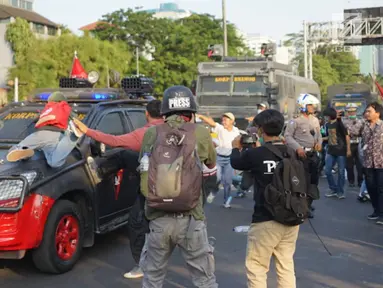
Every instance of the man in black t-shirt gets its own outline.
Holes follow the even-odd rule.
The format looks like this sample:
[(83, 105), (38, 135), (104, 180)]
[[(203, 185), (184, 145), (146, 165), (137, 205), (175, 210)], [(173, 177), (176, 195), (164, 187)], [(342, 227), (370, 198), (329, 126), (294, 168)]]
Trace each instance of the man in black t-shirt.
[[(324, 115), (328, 118), (328, 123), (327, 127), (328, 131), (328, 148), (325, 162), (325, 171), (329, 187), (331, 191), (324, 196), (329, 197), (338, 197), (338, 199), (344, 199), (345, 197), (344, 189), (345, 179), (345, 173), (347, 156), (351, 155), (350, 143), (350, 139), (349, 134), (347, 130), (343, 124), (340, 117), (337, 112), (334, 108), (328, 108), (324, 111)], [(338, 166), (338, 180), (336, 184), (332, 172), (333, 168), (336, 163)]]
[[(275, 221), (264, 205), (265, 201), (264, 196), (265, 187), (272, 182), (273, 174), (279, 160), (269, 149), (257, 143), (258, 148), (250, 148), (241, 151), (240, 137), (237, 137), (232, 143), (233, 150), (231, 156), (231, 164), (234, 169), (245, 171), (251, 171), (254, 178), (254, 198), (255, 204), (252, 219), (252, 223), (248, 232), (248, 243), (246, 259), (246, 266), (248, 282), (248, 287), (267, 287), (267, 273), (269, 269), (270, 260), (273, 255), (276, 259), (275, 263), (278, 276), (278, 287), (296, 287), (296, 282), (293, 256), (295, 252), (297, 237), (298, 239), (299, 226), (286, 226)], [(286, 147), (279, 137), (284, 125), (284, 118), (282, 114), (275, 110), (266, 110), (255, 117), (261, 129), (263, 139), (265, 143), (270, 142), (284, 153), (287, 151)]]

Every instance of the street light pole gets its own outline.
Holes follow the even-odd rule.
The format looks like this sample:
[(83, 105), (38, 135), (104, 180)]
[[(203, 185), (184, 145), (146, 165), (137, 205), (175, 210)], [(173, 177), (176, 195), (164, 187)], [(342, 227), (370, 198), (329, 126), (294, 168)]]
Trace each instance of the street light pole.
[(308, 58), (307, 35), (307, 24), (305, 20), (303, 23), (304, 42), (304, 77), (307, 78), (308, 78)]
[(138, 77), (139, 75), (139, 49), (137, 45), (136, 50), (136, 73)]
[(222, 0), (222, 9), (223, 21), (224, 39), (224, 56), (226, 57), (228, 53), (227, 33), (226, 13), (226, 0)]

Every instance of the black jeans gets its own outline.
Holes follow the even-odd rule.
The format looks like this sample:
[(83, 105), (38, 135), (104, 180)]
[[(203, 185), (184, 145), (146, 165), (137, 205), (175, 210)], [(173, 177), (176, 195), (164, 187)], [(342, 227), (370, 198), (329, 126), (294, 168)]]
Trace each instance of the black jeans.
[(348, 182), (351, 184), (355, 184), (354, 166), (356, 166), (357, 174), (358, 185), (361, 185), (363, 181), (363, 175), (362, 166), (359, 159), (358, 144), (351, 144), (351, 156), (347, 158), (346, 166)]
[(364, 169), (365, 173), (365, 178), (368, 192), (370, 196), (372, 205), (375, 213), (383, 217), (383, 169), (366, 168)]
[(309, 201), (309, 205), (311, 206), (313, 200), (317, 200), (320, 198), (318, 186), (319, 182), (319, 165), (320, 160), (318, 156), (317, 152), (310, 152), (306, 153), (307, 158), (303, 160), (303, 161), (305, 169), (308, 173), (307, 174), (308, 178), (307, 180), (309, 184), (311, 184), (310, 193), (312, 197)]
[(145, 243), (145, 237), (148, 232), (149, 234), (149, 222), (146, 218), (144, 208), (145, 203), (145, 199), (143, 195), (139, 193), (137, 200), (135, 204), (131, 210), (128, 225), (128, 232), (131, 251), (133, 257), (136, 263), (139, 264), (141, 253)]

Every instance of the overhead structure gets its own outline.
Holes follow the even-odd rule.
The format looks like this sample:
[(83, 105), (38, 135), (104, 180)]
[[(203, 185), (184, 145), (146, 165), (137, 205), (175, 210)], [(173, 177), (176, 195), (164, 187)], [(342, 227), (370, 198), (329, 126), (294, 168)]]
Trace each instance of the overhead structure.
[(305, 77), (308, 78), (313, 79), (312, 70), (312, 50), (320, 45), (330, 44), (346, 46), (354, 46), (379, 45), (383, 44), (383, 17), (363, 18), (363, 16), (354, 14), (343, 21), (313, 22), (304, 22), (303, 26), (304, 36), (304, 68)]

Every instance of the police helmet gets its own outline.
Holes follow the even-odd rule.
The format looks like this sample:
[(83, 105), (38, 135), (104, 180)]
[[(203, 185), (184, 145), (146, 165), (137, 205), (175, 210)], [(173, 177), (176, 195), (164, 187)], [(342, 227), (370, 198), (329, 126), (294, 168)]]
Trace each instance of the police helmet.
[(346, 108), (345, 110), (350, 112), (354, 112), (357, 111), (358, 107), (358, 105), (354, 103), (349, 103), (346, 107)]
[(161, 115), (165, 115), (170, 114), (174, 112), (188, 112), (197, 113), (197, 104), (195, 100), (195, 97), (190, 89), (184, 86), (174, 86), (165, 90), (163, 97), (162, 105), (161, 110)]
[(300, 95), (297, 100), (297, 103), (301, 112), (307, 112), (307, 105), (319, 105), (320, 103), (318, 99), (314, 96), (310, 94), (300, 94)]

